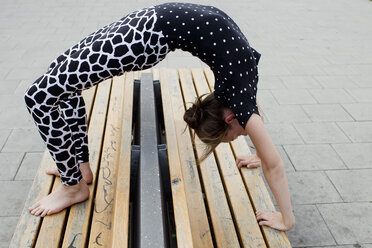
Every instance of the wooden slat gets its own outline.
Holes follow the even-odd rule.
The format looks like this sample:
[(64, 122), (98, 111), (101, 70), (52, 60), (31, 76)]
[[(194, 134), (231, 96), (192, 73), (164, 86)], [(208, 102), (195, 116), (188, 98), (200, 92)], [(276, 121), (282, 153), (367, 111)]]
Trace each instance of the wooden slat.
[[(239, 243), (230, 211), (216, 162), (213, 154), (210, 154), (200, 165), (200, 169), (205, 192), (206, 194), (207, 201), (213, 227), (214, 234), (216, 241), (218, 247), (240, 247)], [(194, 102), (196, 96), (190, 70), (181, 69), (179, 71), (184, 100), (184, 102)], [(203, 152), (204, 145), (196, 135), (195, 138), (195, 142), (197, 157), (200, 159)]]
[(188, 209), (189, 209), (190, 221), (194, 247), (212, 247), (213, 243), (208, 221), (199, 178), (199, 173), (197, 168), (190, 135), (189, 128), (184, 134), (185, 123), (183, 119), (183, 116), (185, 109), (182, 97), (177, 70), (168, 70), (169, 74), (168, 83), (168, 88), (172, 101), (172, 105), (174, 113), (174, 119), (176, 130), (177, 140), (183, 177), (184, 178), (187, 201)]
[(133, 94), (134, 86), (133, 77), (133, 73), (127, 73), (125, 78), (124, 109), (124, 113), (122, 125), (121, 141), (119, 162), (117, 172), (117, 181), (115, 194), (112, 232), (112, 247), (128, 247), (129, 231), (129, 200), (130, 192), (131, 154), (132, 132), (132, 126)]
[(186, 199), (185, 189), (181, 166), (179, 158), (178, 147), (176, 136), (176, 132), (174, 120), (174, 113), (168, 89), (168, 74), (167, 70), (160, 70), (160, 81), (164, 116), (164, 120), (166, 131), (167, 148), (172, 194), (175, 219), (177, 242), (178, 247), (192, 247), (192, 235), (191, 233), (189, 216)]
[[(234, 156), (228, 143), (221, 143), (215, 149), (217, 158), (228, 198), (231, 206), (231, 208), (243, 247), (266, 247), (263, 236), (262, 235), (252, 207), (242, 179), (238, 169), (236, 166)], [(210, 88), (201, 69), (192, 69), (193, 78), (199, 94), (210, 93)]]
[(88, 133), (90, 156), (90, 163), (93, 174), (93, 183), (89, 186), (90, 190), (90, 194), (89, 199), (83, 202), (76, 204), (71, 207), (62, 246), (65, 247), (85, 247), (86, 245), (89, 222), (94, 195), (95, 185), (100, 153), (100, 148), (102, 144), (102, 140), (106, 119), (108, 100), (110, 94), (111, 84), (111, 79), (99, 83), (96, 95), (90, 126)]
[[(269, 193), (259, 172), (258, 168), (250, 169), (246, 168), (242, 168), (241, 171), (245, 184), (249, 191), (253, 204), (255, 210), (271, 211), (276, 209), (275, 208), (270, 197)], [(266, 226), (263, 226), (262, 228), (268, 247), (291, 247), (291, 246), (285, 232), (279, 231)], [(243, 137), (238, 137), (235, 141), (231, 142), (235, 155), (246, 155), (251, 153), (246, 153), (249, 149), (248, 145)]]
[(98, 172), (96, 193), (95, 197), (93, 214), (88, 247), (109, 247), (111, 243), (111, 233), (114, 193), (116, 185), (116, 177), (117, 165), (119, 161), (119, 153), (121, 137), (121, 131), (123, 110), (124, 92), (124, 76), (122, 76), (113, 78), (110, 100), (102, 151), (99, 172)]
[[(45, 170), (51, 167), (55, 166), (55, 163), (50, 155), (49, 151), (45, 150), (42, 161), (34, 180), (33, 184), (31, 188), (19, 221), (14, 234), (11, 242), (9, 247), (32, 247), (36, 244), (36, 236), (43, 237), (43, 229), (48, 230), (47, 228), (40, 228), (41, 235), (38, 235), (40, 225), (42, 218), (33, 216), (29, 213), (28, 208), (31, 204), (40, 200), (49, 194), (53, 182), (54, 176), (48, 176), (45, 174)], [(95, 92), (95, 87), (94, 87), (86, 91), (88, 93), (83, 94), (87, 108), (88, 117), (89, 117), (91, 102), (93, 101)], [(46, 221), (47, 218), (43, 220), (43, 225), (48, 226), (48, 221)], [(56, 240), (57, 244), (60, 240)]]

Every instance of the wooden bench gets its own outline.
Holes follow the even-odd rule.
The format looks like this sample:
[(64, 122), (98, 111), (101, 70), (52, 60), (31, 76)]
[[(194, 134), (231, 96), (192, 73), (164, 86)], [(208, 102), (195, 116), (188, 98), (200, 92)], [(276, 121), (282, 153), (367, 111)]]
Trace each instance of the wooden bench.
[(243, 168), (239, 171), (235, 164), (236, 155), (244, 155), (250, 153), (249, 147), (242, 136), (229, 144), (221, 143), (209, 157), (202, 164), (197, 164), (195, 158), (200, 158), (202, 153), (202, 143), (197, 137), (193, 143), (188, 129), (184, 134), (185, 123), (182, 118), (187, 106), (191, 106), (186, 102), (194, 102), (196, 96), (213, 91), (214, 77), (211, 70), (194, 69), (190, 71), (185, 69), (175, 70), (162, 69), (153, 71), (154, 80), (160, 80), (166, 137), (173, 202), (175, 226), (178, 247), (291, 247), (289, 242), (284, 232), (277, 231), (268, 227), (259, 227), (254, 214), (255, 210), (275, 210), (274, 206), (258, 169), (251, 169)]
[[(115, 248), (117, 244), (128, 243), (129, 188), (132, 134), (133, 80), (139, 74), (127, 73), (122, 76), (107, 80), (92, 88), (82, 93), (86, 104), (89, 130), (88, 134), (90, 154), (90, 163), (94, 176), (94, 180), (90, 187), (90, 196), (88, 200), (73, 206), (57, 214), (43, 218), (33, 216), (28, 212), (27, 207), (47, 195), (61, 183), (59, 177), (45, 175), (46, 169), (55, 165), (48, 151), (45, 151), (42, 161), (27, 199), (22, 213), (11, 242), (10, 247), (82, 247), (110, 247), (111, 241)], [(114, 198), (115, 192), (119, 197)], [(116, 178), (120, 179), (118, 184)]]
[(244, 139), (238, 139), (230, 144), (221, 144), (201, 165), (197, 164), (195, 158), (201, 156), (201, 141), (197, 139), (193, 143), (188, 129), (183, 133), (185, 125), (183, 115), (188, 102), (194, 102), (195, 96), (213, 90), (213, 73), (209, 70), (169, 70), (164, 69), (128, 73), (103, 82), (96, 86), (82, 93), (87, 106), (90, 161), (94, 176), (94, 180), (90, 187), (90, 199), (75, 205), (57, 214), (43, 218), (32, 216), (27, 209), (31, 204), (47, 195), (60, 184), (60, 178), (45, 175), (46, 168), (55, 166), (47, 150), (45, 153), (31, 189), (11, 243), (9, 247), (189, 247), (291, 247), (284, 233), (265, 227), (259, 227), (255, 218), (254, 209), (273, 210), (274, 206), (258, 170), (244, 168), (239, 171), (234, 164), (236, 155), (249, 153), (249, 148)]

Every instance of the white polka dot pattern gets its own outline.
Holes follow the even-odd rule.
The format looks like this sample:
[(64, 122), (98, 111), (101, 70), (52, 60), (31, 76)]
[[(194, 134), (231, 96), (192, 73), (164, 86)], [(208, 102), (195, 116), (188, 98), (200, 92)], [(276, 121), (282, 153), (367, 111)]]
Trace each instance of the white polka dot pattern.
[(248, 41), (235, 22), (225, 13), (216, 7), (196, 4), (184, 3), (166, 3), (160, 5), (154, 6), (158, 16), (164, 16), (157, 20), (156, 27), (162, 31), (171, 50), (180, 49), (187, 51), (198, 57), (209, 66), (214, 73), (215, 81), (214, 94), (217, 100), (221, 101), (225, 106), (231, 108), (243, 129), (253, 112), (259, 114), (256, 102), (258, 76), (257, 65), (261, 55), (250, 46)]

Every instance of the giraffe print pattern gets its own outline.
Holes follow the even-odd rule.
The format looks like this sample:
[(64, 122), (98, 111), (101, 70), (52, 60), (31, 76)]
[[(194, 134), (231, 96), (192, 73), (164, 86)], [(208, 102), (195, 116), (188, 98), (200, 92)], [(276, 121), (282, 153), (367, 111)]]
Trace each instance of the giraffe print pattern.
[(152, 67), (163, 59), (170, 50), (161, 30), (156, 28), (157, 15), (153, 6), (130, 13), (118, 21), (110, 24), (92, 33), (58, 57), (50, 65), (46, 73), (37, 79), (28, 89), (25, 94), (25, 102), (28, 110), (34, 120), (39, 132), (56, 164), (64, 185), (75, 185), (83, 178), (79, 169), (79, 163), (88, 161), (87, 131), (85, 105), (81, 95), (81, 91), (89, 88), (109, 78), (122, 75), (126, 71), (144, 70)]

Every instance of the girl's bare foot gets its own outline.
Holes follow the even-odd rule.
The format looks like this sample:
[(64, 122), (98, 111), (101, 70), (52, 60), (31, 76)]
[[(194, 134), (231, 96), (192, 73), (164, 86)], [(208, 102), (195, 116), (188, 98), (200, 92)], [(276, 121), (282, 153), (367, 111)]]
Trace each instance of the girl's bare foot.
[[(87, 184), (91, 184), (93, 179), (93, 174), (91, 169), (90, 166), (89, 162), (79, 163), (80, 170), (82, 174), (83, 179), (84, 179)], [(46, 170), (46, 174), (50, 175), (54, 175), (59, 177), (60, 175), (57, 168), (55, 166), (54, 168), (50, 168)]]
[(56, 190), (33, 205), (28, 208), (31, 213), (36, 216), (41, 215), (41, 217), (52, 214), (57, 213), (70, 206), (76, 203), (84, 201), (89, 198), (89, 188), (87, 184), (83, 179), (76, 185), (70, 186), (66, 186), (62, 184), (57, 187)]

